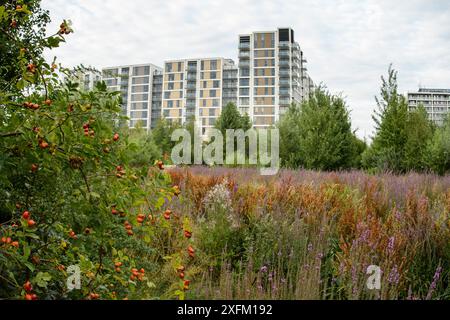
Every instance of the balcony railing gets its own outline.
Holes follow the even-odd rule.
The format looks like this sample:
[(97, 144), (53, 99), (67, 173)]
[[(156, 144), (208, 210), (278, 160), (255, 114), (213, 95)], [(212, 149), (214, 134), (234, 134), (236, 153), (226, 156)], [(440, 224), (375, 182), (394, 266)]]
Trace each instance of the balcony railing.
[(239, 45), (239, 49), (250, 49), (250, 44), (249, 42), (247, 43), (240, 43)]
[(290, 52), (288, 51), (279, 51), (279, 56), (282, 57), (288, 57), (290, 56)]
[(250, 58), (250, 52), (248, 51), (240, 51), (238, 57), (241, 58)]
[(288, 41), (280, 41), (279, 43), (279, 47), (282, 48), (286, 48), (290, 46), (290, 42)]
[(238, 86), (238, 82), (236, 81), (237, 82), (227, 83), (223, 83), (223, 88), (237, 88)]
[(283, 77), (289, 77), (290, 75), (290, 71), (288, 70), (280, 70), (279, 73), (280, 76)]
[(245, 67), (243, 68), (246, 68), (250, 67), (250, 62), (248, 61), (240, 61), (239, 63), (239, 67), (241, 68)]

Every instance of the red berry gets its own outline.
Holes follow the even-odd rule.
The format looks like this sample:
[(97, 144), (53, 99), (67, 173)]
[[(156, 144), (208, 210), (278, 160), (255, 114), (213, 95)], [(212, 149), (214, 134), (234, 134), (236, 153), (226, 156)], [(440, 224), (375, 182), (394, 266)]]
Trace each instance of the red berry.
[(114, 142), (115, 141), (118, 141), (119, 139), (119, 134), (117, 133), (115, 133), (113, 137)]
[(30, 282), (28, 281), (27, 280), (23, 286), (24, 290), (29, 293), (30, 292), (32, 291), (32, 286)]
[(22, 215), (22, 218), (26, 220), (28, 220), (30, 218), (30, 214), (29, 211), (24, 211)]
[(31, 220), (28, 220), (27, 224), (29, 225), (27, 226), (31, 228), (35, 226), (36, 222), (34, 220), (30, 219)]
[(187, 230), (184, 231), (184, 236), (189, 239), (190, 238), (192, 237), (192, 232), (191, 232)]

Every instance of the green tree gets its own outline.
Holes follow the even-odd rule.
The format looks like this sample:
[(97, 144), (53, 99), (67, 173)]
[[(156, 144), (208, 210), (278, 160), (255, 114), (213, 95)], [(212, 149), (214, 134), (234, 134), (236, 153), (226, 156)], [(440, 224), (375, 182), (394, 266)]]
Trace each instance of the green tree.
[(178, 128), (181, 128), (181, 126), (177, 121), (173, 122), (163, 118), (157, 122), (156, 126), (152, 131), (153, 139), (159, 148), (162, 155), (165, 155), (165, 157), (170, 156), (173, 147), (175, 146), (176, 142), (172, 141), (171, 138), (173, 131)]
[(429, 141), (425, 152), (428, 166), (435, 172), (442, 175), (446, 173), (450, 172), (450, 114), (444, 123), (443, 127), (438, 127), (435, 131), (430, 141)]
[(419, 106), (419, 108), (408, 113), (406, 125), (406, 134), (407, 138), (404, 148), (403, 170), (407, 171), (423, 171), (427, 169), (427, 147), (433, 135), (433, 125), (428, 118), (426, 110), (423, 106)]
[(162, 155), (160, 150), (153, 139), (153, 135), (139, 125), (132, 129), (122, 129), (124, 136), (128, 136), (128, 140), (129, 144), (128, 149), (129, 153), (128, 154), (130, 165), (137, 167), (141, 166), (147, 166), (153, 163), (157, 160), (161, 159)]
[[(41, 8), (40, 1), (32, 0), (34, 1), (1, 1), (0, 18), (2, 22), (2, 28), (0, 34), (0, 87), (2, 90), (17, 91), (16, 85), (21, 80), (19, 75), (23, 73), (20, 67), (20, 61), (24, 56), (33, 57), (39, 57), (42, 53), (43, 47), (41, 42), (46, 40), (46, 45), (57, 46), (60, 41), (64, 41), (64, 38), (54, 37), (45, 38), (46, 25), (50, 22), (49, 12)], [(20, 38), (20, 42), (16, 41)]]
[(301, 154), (299, 150), (300, 142), (301, 130), (300, 123), (301, 113), (300, 108), (293, 103), (289, 108), (287, 112), (283, 115), (278, 125), (280, 136), (280, 150), (281, 166), (289, 168), (298, 168), (303, 166), (303, 159)]
[(408, 134), (407, 131), (408, 109), (406, 100), (404, 96), (398, 94), (397, 73), (390, 65), (388, 72), (388, 76), (387, 81), (382, 75), (381, 98), (376, 97), (377, 108), (372, 117), (375, 123), (376, 134), (370, 147), (363, 155), (363, 163), (366, 168), (375, 168), (379, 170), (390, 170), (396, 172), (404, 172), (405, 146)]
[(249, 118), (247, 114), (243, 116), (241, 115), (236, 106), (236, 105), (230, 102), (223, 108), (220, 115), (217, 119), (215, 125), (216, 128), (221, 131), (224, 137), (227, 129), (235, 129), (233, 130), (242, 129), (245, 131), (251, 128), (251, 123)]
[(292, 106), (288, 111), (279, 124), (281, 140), (280, 155), (283, 165), (291, 167), (297, 167), (301, 166), (308, 169), (327, 170), (334, 170), (351, 168), (357, 156), (360, 148), (356, 144), (357, 140), (351, 129), (351, 124), (349, 114), (345, 102), (341, 97), (332, 95), (322, 87), (318, 87), (307, 101), (303, 102), (300, 107)]

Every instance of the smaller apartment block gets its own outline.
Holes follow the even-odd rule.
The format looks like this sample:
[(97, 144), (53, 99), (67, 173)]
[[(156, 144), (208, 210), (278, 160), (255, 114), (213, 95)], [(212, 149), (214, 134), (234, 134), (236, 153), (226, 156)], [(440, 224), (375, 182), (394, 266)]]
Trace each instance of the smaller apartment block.
[(450, 112), (450, 89), (440, 89), (420, 88), (418, 92), (411, 92), (407, 93), (408, 104), (409, 110), (415, 110), (419, 105), (423, 105), (427, 112), (429, 119), (433, 121), (438, 125), (442, 125), (445, 118)]
[(152, 64), (145, 64), (141, 65), (131, 65), (106, 68), (102, 70), (102, 79), (110, 90), (121, 92), (122, 102), (122, 113), (130, 118), (129, 127), (135, 127), (139, 121), (141, 127), (148, 130), (155, 127), (156, 123), (161, 117), (162, 83), (162, 69)]
[(184, 123), (190, 119), (194, 118), (203, 136), (208, 135), (208, 129), (214, 127), (216, 120), (220, 114), (223, 106), (230, 102), (237, 103), (237, 76), (238, 70), (233, 61), (229, 59), (219, 58), (202, 58), (200, 59), (189, 59), (166, 61), (163, 74), (162, 116), (169, 121), (176, 121), (180, 123)]

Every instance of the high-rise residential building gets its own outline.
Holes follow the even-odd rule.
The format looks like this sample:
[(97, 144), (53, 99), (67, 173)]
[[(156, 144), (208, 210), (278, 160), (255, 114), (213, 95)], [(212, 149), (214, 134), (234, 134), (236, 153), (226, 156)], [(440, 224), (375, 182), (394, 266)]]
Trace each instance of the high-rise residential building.
[(121, 92), (122, 102), (122, 110), (123, 114), (129, 117), (129, 126), (132, 128), (139, 124), (143, 128), (149, 130), (154, 127), (161, 116), (162, 84), (162, 69), (152, 64), (143, 64), (141, 65), (130, 65), (104, 68), (102, 71), (102, 79), (110, 90)]
[(421, 88), (416, 92), (407, 92), (408, 106), (409, 110), (415, 110), (419, 105), (423, 105), (427, 112), (429, 119), (433, 121), (438, 125), (442, 125), (446, 116), (450, 114), (450, 89), (439, 89)]
[(290, 28), (280, 28), (274, 31), (259, 31), (248, 34), (239, 35), (239, 95), (238, 106), (241, 112), (249, 115), (255, 127), (267, 127), (275, 124), (292, 103), (299, 103), (307, 98), (313, 84), (306, 71), (306, 61), (299, 45), (294, 39), (294, 31)]
[(169, 121), (177, 121), (183, 124), (193, 116), (203, 136), (207, 136), (209, 128), (214, 127), (216, 120), (220, 114), (223, 106), (230, 102), (237, 103), (237, 78), (238, 70), (232, 59), (216, 58), (202, 58), (198, 59), (187, 59), (166, 61), (164, 66), (163, 79), (162, 116)]
[(294, 31), (290, 28), (279, 28), (274, 31), (259, 31), (239, 36), (238, 67), (232, 59), (216, 58), (183, 59), (166, 61), (163, 68), (150, 64), (117, 66), (103, 69), (101, 76), (93, 71), (77, 76), (78, 81), (84, 85), (85, 89), (92, 89), (96, 81), (103, 80), (109, 89), (122, 92), (122, 113), (129, 117), (129, 126), (134, 127), (138, 124), (149, 130), (155, 127), (158, 120), (162, 117), (170, 122), (175, 121), (184, 123), (193, 117), (204, 138), (208, 136), (209, 129), (213, 127), (224, 106), (231, 102), (236, 104), (242, 114), (248, 113), (254, 127), (261, 128), (273, 126), (294, 102), (298, 104), (307, 99), (314, 88), (314, 84), (306, 69), (307, 62), (299, 45), (294, 38)]

